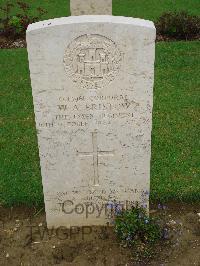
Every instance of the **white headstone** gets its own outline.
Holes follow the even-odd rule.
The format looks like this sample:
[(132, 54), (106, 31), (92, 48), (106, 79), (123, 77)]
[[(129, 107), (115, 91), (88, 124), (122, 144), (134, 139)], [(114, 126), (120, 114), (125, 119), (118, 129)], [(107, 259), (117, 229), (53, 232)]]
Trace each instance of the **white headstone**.
[(70, 3), (71, 14), (72, 16), (87, 15), (112, 15), (112, 0), (71, 0)]
[(29, 26), (27, 33), (27, 40), (29, 61), (40, 156), (45, 203), (48, 227), (88, 225), (103, 225), (110, 221), (107, 203), (123, 204), (129, 206), (137, 203), (146, 205), (148, 210), (149, 199), (151, 143), (154, 67), (155, 37), (155, 28), (152, 22), (133, 18), (105, 16), (81, 16), (56, 19), (36, 23)]

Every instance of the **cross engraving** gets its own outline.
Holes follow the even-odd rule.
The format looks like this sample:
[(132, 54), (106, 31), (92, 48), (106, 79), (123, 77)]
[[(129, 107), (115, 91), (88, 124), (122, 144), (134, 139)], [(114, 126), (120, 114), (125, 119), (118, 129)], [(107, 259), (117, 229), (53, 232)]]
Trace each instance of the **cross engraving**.
[(91, 152), (81, 152), (77, 151), (78, 155), (81, 157), (88, 157), (92, 156), (93, 158), (93, 175), (94, 181), (93, 179), (94, 186), (99, 186), (99, 174), (98, 170), (99, 162), (99, 157), (104, 156), (114, 156), (114, 151), (99, 151), (97, 141), (97, 131), (93, 132), (92, 133), (92, 139), (93, 151)]

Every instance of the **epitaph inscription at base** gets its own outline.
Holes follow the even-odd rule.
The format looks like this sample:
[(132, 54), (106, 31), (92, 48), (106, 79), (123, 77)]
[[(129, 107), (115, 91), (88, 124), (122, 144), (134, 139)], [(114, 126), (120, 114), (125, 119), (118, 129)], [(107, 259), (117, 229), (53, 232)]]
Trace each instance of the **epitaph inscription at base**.
[(30, 25), (27, 32), (28, 53), (39, 147), (41, 168), (48, 227), (92, 225), (104, 225), (113, 221), (109, 206), (117, 205), (129, 207), (138, 203), (148, 208), (149, 200), (151, 143), (154, 67), (155, 29), (152, 22), (137, 19), (106, 16), (84, 16), (76, 18), (70, 17), (41, 22)]

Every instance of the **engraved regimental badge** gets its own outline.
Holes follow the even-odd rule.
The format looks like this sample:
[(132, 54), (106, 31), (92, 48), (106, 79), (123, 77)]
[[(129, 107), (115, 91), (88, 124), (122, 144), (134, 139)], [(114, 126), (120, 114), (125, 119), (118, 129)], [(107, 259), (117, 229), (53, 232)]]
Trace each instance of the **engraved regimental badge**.
[(118, 73), (121, 66), (122, 60), (122, 55), (117, 46), (112, 40), (103, 36), (96, 34), (87, 34), (79, 37), (73, 40), (68, 46), (65, 51), (64, 60), (64, 65), (67, 75), (76, 83), (83, 88), (88, 89), (98, 89), (103, 87), (113, 81)]

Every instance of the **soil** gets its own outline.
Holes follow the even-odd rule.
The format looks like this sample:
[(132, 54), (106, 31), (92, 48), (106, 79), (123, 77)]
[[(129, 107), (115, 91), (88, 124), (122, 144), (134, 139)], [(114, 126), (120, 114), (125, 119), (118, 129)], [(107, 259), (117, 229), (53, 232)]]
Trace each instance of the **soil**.
[(26, 43), (25, 39), (21, 38), (15, 39), (8, 38), (3, 36), (0, 36), (0, 49), (7, 49), (18, 48), (22, 48), (26, 47)]
[(151, 265), (160, 266), (168, 265), (172, 266), (179, 265), (183, 266), (200, 265), (200, 206), (177, 203), (171, 203), (165, 208), (158, 209), (158, 206), (152, 205), (150, 215), (159, 218), (165, 226), (167, 234), (163, 238), (154, 248), (153, 252), (150, 257), (138, 256), (135, 255), (134, 250), (122, 246), (116, 238), (113, 227), (72, 228), (68, 230), (63, 228), (47, 230), (46, 226), (44, 210), (29, 209), (25, 207), (11, 208), (6, 208), (0, 207), (0, 265), (11, 266), (43, 266), (48, 265), (95, 266), (99, 266), (103, 265), (108, 266)]

